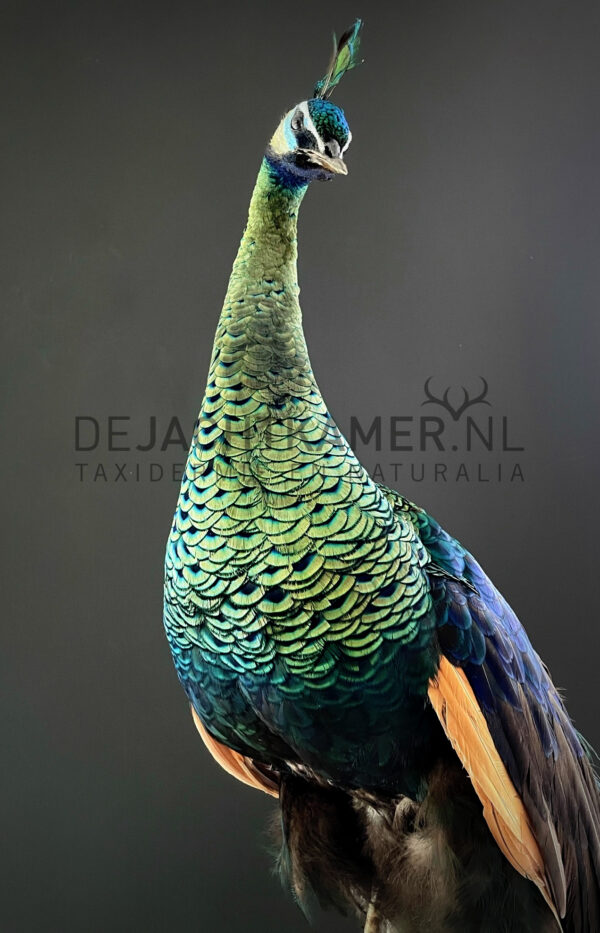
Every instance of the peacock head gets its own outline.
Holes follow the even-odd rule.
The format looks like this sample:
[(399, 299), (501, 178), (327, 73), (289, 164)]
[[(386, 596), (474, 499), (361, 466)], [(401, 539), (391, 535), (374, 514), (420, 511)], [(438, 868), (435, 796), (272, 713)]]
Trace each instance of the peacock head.
[(343, 111), (326, 99), (315, 98), (297, 105), (285, 115), (271, 141), (266, 156), (283, 170), (305, 183), (313, 179), (328, 179), (341, 174), (347, 174), (347, 167), (344, 161), (344, 154), (351, 141), (351, 133)]
[(348, 170), (344, 160), (344, 155), (351, 141), (352, 136), (343, 110), (329, 101), (328, 97), (346, 72), (361, 62), (358, 58), (360, 19), (337, 41), (334, 35), (334, 49), (328, 72), (315, 86), (313, 98), (296, 105), (283, 117), (267, 148), (266, 157), (280, 175), (291, 184), (306, 184), (313, 179), (326, 180), (338, 175), (346, 175)]

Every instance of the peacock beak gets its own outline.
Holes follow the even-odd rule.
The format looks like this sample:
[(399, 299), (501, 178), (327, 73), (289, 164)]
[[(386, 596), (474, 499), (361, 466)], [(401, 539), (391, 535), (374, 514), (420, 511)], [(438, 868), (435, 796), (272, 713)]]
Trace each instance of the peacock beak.
[(340, 157), (331, 157), (319, 152), (315, 150), (300, 150), (306, 157), (309, 163), (316, 165), (322, 168), (326, 171), (334, 175), (348, 175), (348, 169), (344, 160)]

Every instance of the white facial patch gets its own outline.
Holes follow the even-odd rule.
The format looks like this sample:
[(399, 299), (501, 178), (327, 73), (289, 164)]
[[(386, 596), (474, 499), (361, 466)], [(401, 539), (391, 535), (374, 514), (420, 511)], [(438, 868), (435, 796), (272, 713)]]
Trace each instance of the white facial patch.
[(323, 154), (325, 150), (325, 145), (318, 132), (309, 112), (308, 102), (302, 102), (298, 108), (303, 114), (305, 127), (309, 132), (313, 134), (316, 140), (318, 149)]
[(350, 144), (352, 140), (352, 134), (349, 130), (348, 134), (348, 138), (347, 141), (343, 147), (341, 151), (342, 154), (346, 151)]

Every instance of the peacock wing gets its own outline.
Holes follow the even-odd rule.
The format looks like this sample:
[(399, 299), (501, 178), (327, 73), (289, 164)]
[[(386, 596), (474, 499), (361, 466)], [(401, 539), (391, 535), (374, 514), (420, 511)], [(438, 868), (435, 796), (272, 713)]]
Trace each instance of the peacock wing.
[(600, 929), (600, 801), (597, 781), (590, 763), (587, 746), (575, 730), (547, 669), (532, 647), (519, 620), (471, 555), (426, 513), (392, 493), (394, 507), (410, 515), (432, 560), (430, 578), (436, 612), (441, 659), (437, 675), (430, 683), (429, 698), (482, 803), (485, 819), (498, 845), (515, 868), (535, 882), (558, 917), (566, 917), (565, 930)]

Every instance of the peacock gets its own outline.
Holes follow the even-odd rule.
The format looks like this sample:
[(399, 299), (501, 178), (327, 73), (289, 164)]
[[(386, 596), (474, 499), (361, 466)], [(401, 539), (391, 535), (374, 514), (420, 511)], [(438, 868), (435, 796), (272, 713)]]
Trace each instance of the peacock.
[(515, 615), (471, 554), (423, 509), (369, 477), (332, 418), (313, 375), (303, 331), (297, 280), (297, 217), (310, 182), (347, 174), (345, 158), (352, 136), (344, 112), (329, 99), (343, 75), (359, 63), (360, 19), (335, 44), (329, 67), (310, 98), (286, 112), (265, 150), (216, 333), (205, 395), (195, 429), (166, 552), (164, 622), (175, 666), (201, 737), (216, 761), (239, 780), (278, 799), (277, 868), (303, 908), (318, 904), (356, 915), (370, 933), (418, 933), (422, 931), (577, 933), (600, 931), (600, 798), (589, 746), (574, 728), (548, 672)]

